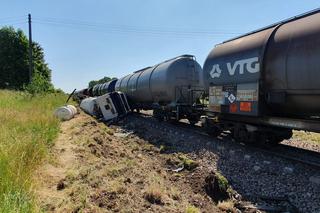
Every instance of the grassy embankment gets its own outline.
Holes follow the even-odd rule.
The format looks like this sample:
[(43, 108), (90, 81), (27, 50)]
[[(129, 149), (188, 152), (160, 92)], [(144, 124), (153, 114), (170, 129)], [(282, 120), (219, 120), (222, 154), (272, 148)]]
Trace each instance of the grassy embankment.
[(32, 192), (32, 180), (33, 172), (46, 156), (48, 151), (59, 131), (59, 121), (53, 117), (53, 112), (56, 107), (62, 105), (66, 99), (65, 94), (54, 94), (40, 95), (32, 98), (24, 93), (2, 90), (0, 90), (0, 212), (34, 212), (38, 211), (35, 204)]

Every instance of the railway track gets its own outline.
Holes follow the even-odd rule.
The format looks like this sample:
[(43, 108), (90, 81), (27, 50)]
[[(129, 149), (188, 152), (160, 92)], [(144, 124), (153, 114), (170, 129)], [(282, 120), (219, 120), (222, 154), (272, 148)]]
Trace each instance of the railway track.
[[(135, 122), (141, 122), (142, 126), (155, 130), (155, 136), (167, 132), (170, 138), (173, 137), (172, 148), (173, 152), (192, 153), (196, 155), (190, 155), (196, 158), (205, 165), (209, 165), (215, 167), (225, 175), (231, 182), (236, 191), (255, 204), (254, 208), (268, 212), (319, 212), (317, 211), (308, 211), (315, 205), (310, 203), (317, 202), (318, 197), (317, 192), (317, 185), (311, 177), (319, 177), (320, 159), (320, 153), (283, 144), (272, 147), (253, 146), (234, 142), (229, 133), (224, 132), (216, 139), (206, 133), (200, 125), (196, 126), (191, 126), (187, 121), (177, 122), (160, 122), (149, 113), (142, 113), (132, 115), (138, 118)], [(192, 146), (190, 140), (200, 145)], [(181, 139), (173, 139), (180, 136), (181, 134)], [(314, 210), (318, 208), (316, 203)], [(211, 158), (211, 156), (216, 156), (216, 158)], [(167, 141), (166, 135), (164, 141)]]
[(300, 163), (320, 169), (320, 153), (314, 151), (303, 149), (282, 144), (278, 144), (277, 146), (272, 147), (268, 147), (265, 149), (258, 147), (253, 147), (253, 148), (261, 151), (268, 154), (272, 154), (272, 155)]
[[(320, 153), (315, 151), (308, 150), (287, 145), (283, 144), (279, 144), (276, 146), (259, 146), (243, 144), (237, 144), (244, 146), (249, 149), (254, 151), (258, 151), (263, 153), (291, 161), (291, 162), (303, 164), (311, 167), (316, 169), (320, 169)], [(198, 125), (193, 126), (188, 123), (184, 122), (171, 121), (166, 124), (171, 125), (178, 128), (204, 136), (212, 138), (212, 136), (210, 136)], [(136, 115), (139, 115), (148, 118), (154, 119), (150, 113), (140, 113)], [(229, 132), (224, 132), (225, 136), (231, 139), (231, 137), (228, 137)]]

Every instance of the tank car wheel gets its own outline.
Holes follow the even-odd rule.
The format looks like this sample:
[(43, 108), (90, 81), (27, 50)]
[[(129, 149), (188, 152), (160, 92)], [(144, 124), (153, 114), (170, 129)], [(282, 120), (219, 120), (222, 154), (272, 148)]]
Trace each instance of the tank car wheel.
[(188, 120), (190, 124), (190, 125), (194, 125), (199, 121), (195, 120), (188, 119)]
[(262, 133), (259, 131), (248, 131), (244, 124), (236, 124), (232, 130), (231, 129), (231, 134), (235, 141), (246, 144), (264, 144), (266, 140), (266, 138), (264, 134), (260, 134)]
[(161, 110), (157, 109), (154, 109), (153, 113), (153, 117), (155, 118), (160, 122), (164, 121), (165, 119), (165, 117)]
[(268, 141), (267, 145), (275, 146), (282, 142), (284, 139), (285, 138), (274, 136), (272, 136)]
[(222, 131), (219, 127), (215, 126), (209, 126), (211, 127), (207, 127), (205, 128), (205, 132), (209, 135), (213, 137), (215, 137), (219, 136), (222, 132)]
[(159, 116), (153, 116), (160, 122), (162, 122), (166, 119), (162, 116), (157, 115)]
[[(215, 137), (219, 136), (222, 132), (223, 130), (222, 128), (218, 126), (218, 124), (211, 120), (206, 118), (207, 117), (202, 117), (204, 118), (200, 118), (202, 128), (203, 128), (206, 133), (210, 136)], [(199, 120), (198, 118), (197, 120)]]
[(264, 147), (266, 146), (270, 146), (270, 136), (268, 132), (263, 131), (259, 131), (257, 134), (257, 136), (256, 145)]
[(292, 137), (292, 130), (279, 130), (272, 132), (273, 131), (266, 133), (268, 134), (268, 138), (267, 145), (272, 146), (278, 145), (280, 143), (284, 140), (289, 139)]
[(248, 137), (248, 133), (244, 125), (240, 124), (236, 124), (235, 126), (234, 124), (234, 128), (231, 131), (232, 136), (236, 141), (244, 143), (248, 143), (247, 139)]
[(283, 140), (288, 139), (288, 138), (283, 135), (273, 134), (271, 132), (269, 138), (267, 146), (268, 145), (274, 146), (277, 145), (283, 141)]

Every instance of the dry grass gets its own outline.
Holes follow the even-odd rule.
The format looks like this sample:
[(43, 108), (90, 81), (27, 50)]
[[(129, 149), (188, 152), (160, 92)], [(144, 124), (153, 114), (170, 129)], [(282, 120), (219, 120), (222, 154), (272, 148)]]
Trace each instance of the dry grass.
[(171, 198), (174, 200), (180, 200), (181, 198), (181, 194), (179, 190), (175, 187), (171, 187), (170, 194)]
[(33, 201), (33, 196), (31, 191), (33, 170), (39, 165), (46, 155), (49, 147), (51, 146), (59, 131), (59, 121), (53, 117), (53, 111), (57, 106), (62, 105), (66, 99), (65, 95), (59, 94), (53, 94), (38, 96), (32, 98), (24, 93), (4, 90), (0, 90), (0, 172), (0, 212), (33, 212), (37, 211)]
[(200, 210), (194, 206), (192, 205), (190, 205), (186, 207), (185, 213), (200, 213)]
[(113, 130), (109, 128), (105, 127), (105, 129), (107, 133), (107, 134), (112, 135), (114, 135), (114, 130)]
[(320, 144), (320, 133), (307, 132), (303, 131), (294, 131), (293, 133), (293, 137), (296, 138), (303, 140), (312, 142)]
[(114, 178), (118, 177), (122, 175), (126, 172), (133, 168), (136, 164), (135, 160), (125, 158), (121, 161), (115, 164), (110, 166), (107, 170), (106, 173), (110, 176)]
[(163, 197), (164, 197), (163, 193), (164, 193), (159, 186), (155, 185), (150, 185), (145, 192), (144, 196), (146, 200), (153, 204), (162, 204), (163, 202)]
[(223, 211), (228, 212), (232, 212), (234, 209), (234, 204), (231, 200), (227, 200), (225, 201), (219, 202), (217, 206), (217, 207)]
[(126, 188), (123, 182), (124, 182), (123, 179), (119, 178), (120, 179), (116, 179), (108, 182), (108, 184), (107, 188), (109, 192), (113, 192), (119, 194), (123, 194), (126, 190)]
[(163, 204), (163, 202), (166, 196), (166, 190), (163, 178), (157, 174), (152, 172), (147, 179), (148, 185), (147, 189), (145, 191), (144, 195), (145, 199), (151, 203), (156, 204)]

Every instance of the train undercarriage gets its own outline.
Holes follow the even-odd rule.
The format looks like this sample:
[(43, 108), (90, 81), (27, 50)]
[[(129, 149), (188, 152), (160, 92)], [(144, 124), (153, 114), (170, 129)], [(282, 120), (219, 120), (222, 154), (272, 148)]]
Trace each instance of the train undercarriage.
[(203, 105), (196, 105), (192, 107), (188, 106), (190, 105), (185, 105), (181, 104), (174, 107), (158, 107), (153, 109), (153, 116), (159, 120), (159, 121), (163, 121), (176, 120), (178, 121), (182, 119), (188, 119), (189, 123), (193, 125), (199, 122), (201, 116), (203, 111)]
[(201, 126), (206, 133), (217, 138), (222, 132), (229, 132), (234, 140), (241, 143), (263, 145), (270, 146), (275, 145), (283, 141), (291, 138), (293, 129), (300, 130), (304, 130), (316, 132), (320, 132), (319, 120), (309, 120), (273, 117), (263, 117), (235, 116), (216, 114), (211, 114), (205, 111), (203, 105), (192, 106), (184, 105), (178, 105), (174, 107), (160, 107), (153, 108), (153, 116), (160, 121), (168, 121), (173, 120), (178, 121), (182, 119), (187, 119), (192, 126), (200, 121)]
[(268, 145), (275, 145), (279, 143), (284, 140), (292, 138), (292, 129), (277, 127), (253, 124), (224, 120), (218, 120), (218, 118), (214, 118), (202, 117), (201, 122), (204, 129), (208, 134), (215, 137), (220, 135), (223, 131), (229, 131), (233, 139), (238, 142), (247, 144)]

